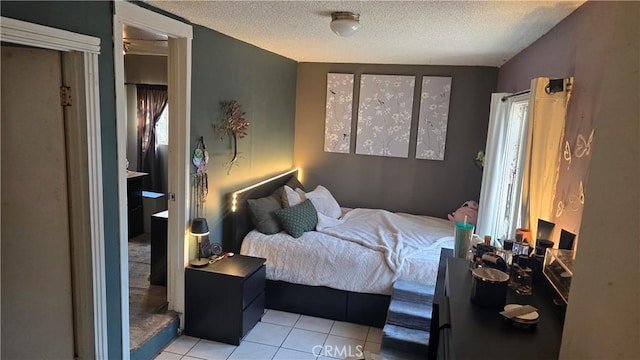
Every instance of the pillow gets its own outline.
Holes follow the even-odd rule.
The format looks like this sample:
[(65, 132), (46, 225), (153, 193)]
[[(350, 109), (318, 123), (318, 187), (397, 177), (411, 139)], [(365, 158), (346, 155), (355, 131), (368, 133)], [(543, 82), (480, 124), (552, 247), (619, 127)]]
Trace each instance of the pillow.
[(299, 238), (305, 232), (314, 230), (318, 221), (317, 212), (310, 200), (307, 200), (297, 205), (276, 210), (275, 214), (284, 230), (290, 235), (295, 238)]
[(299, 195), (299, 193), (295, 191), (290, 187), (286, 185), (283, 187), (282, 198), (282, 205), (285, 207), (289, 207), (297, 205), (303, 202), (305, 199)]
[(304, 191), (305, 191), (305, 187), (302, 184), (297, 178), (296, 176), (292, 176), (287, 182), (285, 185), (286, 185), (293, 189), (297, 189), (298, 188), (303, 190)]
[(309, 192), (304, 195), (303, 199), (307, 199), (311, 200), (311, 201), (318, 212), (331, 218), (338, 219), (341, 215), (341, 209), (338, 203), (329, 191), (329, 190), (319, 184), (312, 192)]
[(282, 208), (282, 205), (277, 191), (270, 196), (257, 199), (248, 199), (247, 201), (250, 217), (256, 229), (260, 232), (266, 234), (276, 234), (282, 230), (275, 214), (276, 211)]

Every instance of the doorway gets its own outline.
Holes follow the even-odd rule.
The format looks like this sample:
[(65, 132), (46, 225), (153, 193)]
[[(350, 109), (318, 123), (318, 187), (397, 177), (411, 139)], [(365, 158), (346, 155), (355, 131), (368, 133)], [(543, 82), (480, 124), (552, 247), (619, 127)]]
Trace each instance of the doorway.
[(116, 119), (118, 138), (118, 162), (121, 275), (121, 293), (123, 352), (120, 357), (126, 359), (130, 357), (129, 318), (129, 274), (128, 247), (127, 164), (126, 105), (126, 97), (124, 71), (124, 57), (123, 24), (168, 37), (168, 74), (167, 78), (169, 109), (169, 126), (168, 189), (167, 256), (167, 306), (182, 316), (184, 309), (184, 269), (188, 261), (188, 237), (187, 226), (189, 219), (189, 182), (188, 165), (190, 118), (191, 45), (192, 31), (191, 26), (127, 2), (115, 2), (114, 27), (114, 54), (116, 101)]
[(128, 223), (129, 323), (130, 349), (133, 354), (156, 334), (170, 324), (177, 316), (176, 312), (167, 309), (167, 226), (168, 214), (167, 199), (168, 151), (169, 145), (168, 136), (169, 110), (167, 82), (168, 36), (160, 34), (123, 24), (125, 88), (126, 92), (127, 162)]

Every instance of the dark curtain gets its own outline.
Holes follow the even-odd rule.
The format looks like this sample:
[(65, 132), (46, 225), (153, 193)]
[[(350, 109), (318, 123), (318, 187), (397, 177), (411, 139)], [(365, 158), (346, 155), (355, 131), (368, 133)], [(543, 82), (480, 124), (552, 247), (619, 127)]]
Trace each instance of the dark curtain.
[(155, 126), (167, 103), (168, 97), (167, 86), (163, 85), (145, 85), (139, 84), (137, 87), (137, 101), (138, 105), (137, 114), (137, 118), (138, 140), (140, 147), (138, 154), (138, 170), (150, 174), (144, 178), (143, 187), (147, 191), (163, 192), (162, 175), (162, 171), (159, 160), (156, 153)]

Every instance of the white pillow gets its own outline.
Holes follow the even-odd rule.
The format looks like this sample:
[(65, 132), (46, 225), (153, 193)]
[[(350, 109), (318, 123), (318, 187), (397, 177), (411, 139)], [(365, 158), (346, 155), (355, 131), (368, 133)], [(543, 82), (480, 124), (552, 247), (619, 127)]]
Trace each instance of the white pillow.
[[(298, 192), (293, 190), (292, 188), (286, 185), (284, 185), (284, 190), (282, 194), (282, 202), (285, 207), (291, 207), (299, 204), (306, 200), (305, 198), (300, 196)], [(295, 190), (299, 190), (301, 189), (297, 189)]]
[(329, 190), (319, 184), (312, 192), (305, 193), (298, 189), (295, 189), (299, 196), (301, 192), (305, 197), (301, 197), (301, 201), (308, 199), (312, 202), (317, 211), (317, 212), (334, 219), (338, 219), (341, 215), (341, 209), (338, 203), (329, 191)]

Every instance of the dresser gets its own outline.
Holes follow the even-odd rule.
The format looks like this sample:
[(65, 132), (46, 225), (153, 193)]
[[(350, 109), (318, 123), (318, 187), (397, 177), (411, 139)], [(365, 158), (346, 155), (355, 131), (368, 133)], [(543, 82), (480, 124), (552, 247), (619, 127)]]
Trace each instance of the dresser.
[(481, 308), (471, 303), (472, 280), (468, 260), (449, 257), (441, 260), (446, 263), (445, 268), (441, 267), (439, 272), (434, 311), (439, 311), (438, 320), (439, 333), (436, 337), (438, 340), (437, 359), (511, 359), (558, 359), (563, 327), (563, 309), (554, 304), (553, 298), (556, 296), (545, 282), (534, 287), (533, 294), (528, 296), (520, 295), (509, 288), (507, 292), (507, 303), (528, 304), (537, 308), (540, 315), (539, 323), (533, 328), (517, 328), (501, 316), (498, 311)]
[(185, 268), (185, 333), (190, 336), (237, 345), (261, 318), (264, 312), (265, 296), (265, 263), (266, 259), (239, 255), (234, 255), (202, 268)]

